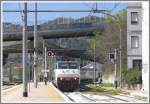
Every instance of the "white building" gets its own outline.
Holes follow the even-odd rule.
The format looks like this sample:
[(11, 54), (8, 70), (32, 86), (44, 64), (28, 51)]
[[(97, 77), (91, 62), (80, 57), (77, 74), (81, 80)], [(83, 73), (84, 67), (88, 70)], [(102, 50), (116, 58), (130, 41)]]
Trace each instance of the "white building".
[(145, 2), (147, 1), (143, 2), (142, 3), (142, 15), (143, 13), (142, 18), (142, 80), (143, 86), (142, 90), (148, 91), (149, 93), (149, 2)]
[(140, 90), (148, 90), (149, 88), (149, 29), (148, 31), (149, 23), (148, 25), (149, 21), (148, 22), (149, 18), (149, 6), (147, 1), (147, 3), (141, 2), (143, 3), (128, 3), (127, 12), (127, 67), (130, 68), (136, 68), (141, 70), (142, 72), (142, 89)]

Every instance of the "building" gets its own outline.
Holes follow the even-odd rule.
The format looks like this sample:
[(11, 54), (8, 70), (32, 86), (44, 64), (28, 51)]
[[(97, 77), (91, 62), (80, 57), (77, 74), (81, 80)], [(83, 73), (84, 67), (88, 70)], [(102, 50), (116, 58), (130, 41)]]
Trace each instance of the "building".
[(127, 9), (127, 64), (128, 68), (137, 68), (142, 69), (142, 18), (141, 7), (142, 9), (141, 3), (129, 3)]
[[(144, 27), (143, 23), (144, 19), (143, 18), (144, 14), (143, 13), (144, 10), (143, 9), (144, 5), (141, 3), (129, 3), (127, 9), (127, 66), (130, 70), (130, 68), (134, 68), (138, 69), (142, 71), (142, 89), (140, 90), (148, 90), (148, 84), (147, 84), (149, 79), (144, 77), (145, 76), (147, 76), (148, 71), (143, 71), (145, 70), (149, 70), (147, 69), (142, 69), (145, 68), (145, 65), (143, 64), (144, 58), (143, 56), (144, 54), (143, 46), (141, 45), (145, 42), (142, 41), (144, 37), (147, 37), (145, 36), (149, 34), (142, 33), (144, 32), (143, 29), (143, 25)], [(147, 44), (146, 42), (145, 44)]]
[(146, 2), (142, 2), (142, 15), (143, 13), (142, 18), (142, 46), (143, 44), (142, 49), (142, 82), (143, 86), (142, 90), (147, 91), (145, 92), (149, 92), (149, 2), (148, 2), (144, 1)]

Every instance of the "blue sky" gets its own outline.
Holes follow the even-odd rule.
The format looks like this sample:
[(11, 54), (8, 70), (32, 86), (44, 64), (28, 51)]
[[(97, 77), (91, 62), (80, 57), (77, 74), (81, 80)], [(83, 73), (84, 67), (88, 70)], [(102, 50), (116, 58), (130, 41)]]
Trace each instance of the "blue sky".
[[(83, 3), (79, 2), (81, 3), (38, 3), (38, 9), (41, 10), (54, 10), (52, 9), (57, 10), (61, 10), (63, 9), (68, 10), (72, 9), (75, 10), (84, 9), (82, 10), (92, 9), (90, 8), (94, 7), (95, 3)], [(48, 12), (50, 13), (38, 13), (38, 21), (43, 22), (49, 20), (51, 20), (58, 17), (67, 17), (78, 18), (89, 15), (89, 14), (99, 16), (105, 16), (101, 14), (85, 13), (52, 13)], [(7, 22), (20, 23), (21, 21), (21, 13), (3, 13), (3, 21)], [(6, 10), (19, 10), (20, 8), (23, 9), (23, 3), (4, 3), (3, 5), (3, 9)], [(116, 4), (112, 3), (98, 3), (98, 9), (104, 9), (111, 10), (114, 6)], [(113, 10), (112, 14), (114, 14), (123, 9), (126, 8), (127, 4), (125, 3), (119, 3), (119, 5)], [(34, 21), (34, 13), (28, 13), (28, 22), (30, 22), (30, 23)], [(28, 9), (30, 10), (34, 10), (34, 3), (28, 3)]]

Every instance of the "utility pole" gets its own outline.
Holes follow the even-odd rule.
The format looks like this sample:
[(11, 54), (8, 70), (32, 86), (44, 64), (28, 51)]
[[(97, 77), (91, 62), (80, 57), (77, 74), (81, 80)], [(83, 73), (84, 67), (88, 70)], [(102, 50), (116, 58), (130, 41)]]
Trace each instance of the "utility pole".
[(96, 74), (96, 61), (95, 63), (96, 59), (95, 60), (96, 56), (96, 50), (95, 52), (96, 48), (96, 39), (94, 37), (94, 66), (93, 64), (94, 68), (94, 74), (93, 72), (94, 76), (94, 81), (93, 81), (95, 84), (95, 78), (96, 80), (95, 76), (96, 78), (95, 72)]
[(115, 73), (115, 80), (114, 83), (116, 89), (117, 87), (117, 73), (116, 69), (117, 59), (117, 51), (115, 47), (114, 61)]
[(44, 70), (45, 74), (47, 70), (47, 53), (46, 55), (47, 51), (46, 53), (47, 49), (45, 46), (45, 52), (44, 50), (45, 54), (45, 66), (44, 64), (45, 68), (44, 67), (45, 71)]
[[(34, 85), (36, 89), (37, 87), (37, 12), (35, 12), (35, 16), (34, 25)], [(35, 11), (37, 11), (37, 3), (35, 3)]]
[(28, 96), (27, 83), (27, 67), (28, 69), (27, 64), (27, 56), (28, 58), (27, 49), (27, 42), (28, 38), (27, 33), (27, 3), (24, 4), (23, 19), (23, 37), (22, 35), (23, 39), (23, 42), (22, 40), (23, 44), (22, 55), (23, 56), (22, 60), (23, 64), (23, 97), (27, 97)]
[(29, 84), (29, 92), (30, 90), (30, 83), (31, 77), (30, 79), (30, 74), (31, 62), (31, 56), (29, 52), (28, 56), (29, 60), (28, 59), (29, 71), (28, 69), (29, 73), (29, 80), (28, 78)]
[(121, 54), (122, 50), (122, 46), (121, 48), (122, 44), (122, 34), (121, 25), (120, 27), (120, 86), (122, 89), (122, 60), (121, 62), (122, 58), (121, 60), (122, 56), (122, 52)]
[(47, 85), (47, 48), (45, 46), (45, 62), (44, 60), (45, 64), (45, 66), (44, 64), (45, 68), (44, 73), (45, 85)]
[(9, 79), (11, 83), (12, 81), (12, 63), (10, 61), (10, 65), (9, 74)]

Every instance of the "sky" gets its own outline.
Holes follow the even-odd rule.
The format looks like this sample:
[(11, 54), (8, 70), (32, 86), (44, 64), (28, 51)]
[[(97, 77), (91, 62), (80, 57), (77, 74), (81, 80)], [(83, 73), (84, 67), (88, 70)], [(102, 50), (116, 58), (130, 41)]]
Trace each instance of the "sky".
[[(82, 2), (84, 3), (78, 2), (80, 3), (38, 3), (38, 10), (64, 10), (62, 9), (69, 10), (89, 10), (95, 7), (95, 3), (88, 3)], [(58, 17), (67, 17), (76, 18), (76, 19), (84, 16), (91, 15), (100, 16), (104, 16), (104, 14), (94, 13), (63, 13), (58, 12), (56, 13), (49, 12), (45, 13), (40, 13), (42, 12), (38, 13), (38, 19), (39, 23), (41, 22), (45, 22), (45, 21), (54, 19)], [(125, 3), (119, 3), (117, 7), (115, 8), (114, 8), (115, 4), (113, 3), (98, 3), (98, 9), (102, 9), (111, 10), (113, 9), (112, 15), (123, 9), (127, 7), (127, 4)], [(6, 12), (2, 14), (3, 16), (3, 21), (5, 22), (20, 23), (21, 21), (21, 14), (20, 12), (18, 13)], [(18, 10), (23, 9), (23, 3), (3, 3), (3, 10)], [(34, 13), (28, 13), (28, 23), (33, 23), (34, 19)], [(28, 9), (30, 10), (34, 10), (34, 3), (28, 3)]]

